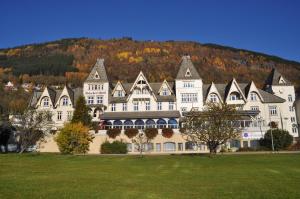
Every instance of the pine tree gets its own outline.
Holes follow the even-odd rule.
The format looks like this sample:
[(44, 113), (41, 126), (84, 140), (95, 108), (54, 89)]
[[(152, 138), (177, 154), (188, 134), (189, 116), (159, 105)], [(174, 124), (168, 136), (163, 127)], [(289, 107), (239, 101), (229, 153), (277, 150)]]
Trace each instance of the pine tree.
[(75, 110), (73, 115), (72, 122), (72, 123), (76, 123), (80, 122), (84, 125), (87, 126), (91, 126), (91, 117), (89, 113), (89, 108), (86, 104), (86, 101), (84, 97), (82, 96), (80, 96), (76, 102)]

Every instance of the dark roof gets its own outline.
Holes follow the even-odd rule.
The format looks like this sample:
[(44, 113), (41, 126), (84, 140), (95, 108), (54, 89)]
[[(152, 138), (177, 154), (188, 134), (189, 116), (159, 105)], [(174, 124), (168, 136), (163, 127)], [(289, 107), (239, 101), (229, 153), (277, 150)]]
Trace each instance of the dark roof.
[[(276, 69), (274, 67), (266, 80), (265, 84), (265, 88), (269, 87), (267, 86), (276, 85), (291, 85), (291, 82), (287, 80), (287, 79), (283, 77), (281, 73), (278, 73), (280, 72)], [(279, 83), (280, 78), (284, 78), (282, 79), (286, 82), (284, 83)]]
[[(76, 102), (79, 97), (79, 96), (83, 95), (83, 91), (82, 88), (76, 88), (72, 89), (67, 87), (69, 95), (73, 105), (74, 107)], [(56, 89), (49, 87), (47, 87), (49, 92), (50, 97), (54, 105), (57, 103), (62, 92), (62, 89)], [(41, 91), (34, 91), (29, 105), (32, 107), (34, 107), (39, 100), (43, 92)]]
[[(95, 64), (86, 80), (86, 82), (108, 82), (108, 80), (106, 70), (104, 64), (104, 59), (97, 59), (97, 60), (96, 64)], [(97, 72), (99, 76), (99, 79), (96, 79), (94, 78), (96, 73)]]
[(138, 111), (140, 112), (104, 112), (104, 113), (101, 117), (101, 119), (142, 119), (167, 118), (179, 118), (180, 116), (180, 112), (178, 111), (142, 111), (144, 112)]
[[(177, 74), (176, 79), (201, 79), (201, 78), (198, 72), (192, 62), (190, 58), (190, 56), (183, 56), (182, 59), (179, 69), (178, 73)], [(186, 73), (189, 68), (189, 72), (190, 70), (191, 75), (190, 77), (186, 76)]]
[[(272, 94), (265, 91), (261, 89), (258, 89), (259, 92), (263, 98), (263, 103), (281, 103), (286, 101), (284, 99)], [(228, 85), (232, 83), (231, 82), (227, 84), (215, 84), (216, 87), (223, 101), (225, 101), (228, 93), (229, 87)], [(250, 85), (248, 85), (252, 83), (238, 83), (238, 85), (244, 95), (244, 96), (248, 96), (249, 90)], [(203, 93), (204, 101), (206, 101), (210, 86), (212, 85), (210, 84), (204, 84), (203, 87)]]

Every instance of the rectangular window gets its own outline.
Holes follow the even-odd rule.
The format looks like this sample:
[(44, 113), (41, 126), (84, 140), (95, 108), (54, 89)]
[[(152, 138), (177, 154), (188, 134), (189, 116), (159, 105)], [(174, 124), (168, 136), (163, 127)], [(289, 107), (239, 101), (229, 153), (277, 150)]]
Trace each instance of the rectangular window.
[(103, 96), (97, 96), (97, 104), (103, 104)]
[(296, 122), (295, 117), (291, 117), (291, 122), (295, 122), (295, 120)]
[(288, 101), (291, 102), (293, 101), (293, 99), (292, 95), (288, 95)]
[(252, 92), (251, 94), (250, 92), (250, 100), (253, 101), (257, 101), (257, 97), (256, 93)]
[(127, 150), (128, 152), (132, 152), (132, 144), (131, 143), (127, 143)]
[(146, 102), (145, 105), (146, 110), (150, 110), (150, 102)]
[(133, 102), (134, 107), (134, 111), (138, 111), (139, 110), (138, 103), (139, 102), (134, 101), (136, 102)]
[(111, 104), (111, 111), (116, 111), (116, 104), (112, 103), (114, 104)]
[(156, 152), (160, 152), (161, 150), (161, 144), (160, 143), (156, 143)]
[(123, 103), (122, 108), (123, 111), (127, 111), (127, 103)]
[(293, 127), (292, 130), (293, 133), (297, 133), (297, 128)]
[(252, 111), (259, 111), (259, 107), (257, 106), (252, 106), (250, 107)]
[(68, 111), (67, 113), (67, 117), (68, 121), (72, 120), (73, 112), (72, 111)]
[(57, 114), (57, 120), (60, 121), (62, 120), (62, 111), (58, 111)]
[(44, 97), (43, 103), (44, 108), (45, 107), (49, 107), (49, 98), (47, 97), (45, 99)]
[(121, 91), (117, 91), (117, 95), (118, 97), (122, 97), (123, 96), (123, 92)]
[(88, 104), (94, 104), (94, 97), (92, 96), (88, 96)]
[(182, 103), (194, 103), (198, 102), (198, 100), (197, 93), (183, 93), (181, 96)]
[(158, 102), (157, 105), (157, 110), (162, 110), (162, 102)]
[(269, 113), (272, 117), (273, 116), (277, 115), (277, 106), (269, 106)]
[(168, 89), (166, 88), (164, 88), (162, 92), (163, 97), (164, 96), (167, 96), (168, 94)]
[(169, 102), (169, 110), (174, 110), (174, 102)]
[(194, 83), (192, 82), (184, 82), (184, 88), (193, 88), (194, 87)]
[(294, 112), (294, 107), (290, 106), (289, 106), (289, 110), (290, 112)]
[(183, 149), (183, 143), (178, 143), (178, 151), (182, 151)]

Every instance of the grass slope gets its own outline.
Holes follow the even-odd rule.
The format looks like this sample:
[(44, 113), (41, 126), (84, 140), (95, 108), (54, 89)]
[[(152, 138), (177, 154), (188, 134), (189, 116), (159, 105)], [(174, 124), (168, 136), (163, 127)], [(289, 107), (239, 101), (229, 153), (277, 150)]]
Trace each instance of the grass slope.
[(212, 158), (201, 156), (148, 156), (141, 159), (135, 156), (68, 156), (49, 154), (34, 155), (30, 154), (22, 155), (0, 155), (0, 198), (131, 198), (152, 198), (156, 199), (163, 198), (251, 198), (300, 198), (300, 154), (254, 155), (243, 155), (219, 156)]

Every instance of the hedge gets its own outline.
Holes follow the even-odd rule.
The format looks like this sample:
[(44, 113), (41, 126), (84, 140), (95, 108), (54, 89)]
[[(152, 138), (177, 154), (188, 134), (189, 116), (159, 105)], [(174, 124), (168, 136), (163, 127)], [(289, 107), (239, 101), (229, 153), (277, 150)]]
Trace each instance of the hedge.
[(111, 143), (107, 141), (105, 142), (101, 145), (101, 154), (126, 154), (127, 152), (127, 144), (120, 141), (115, 141)]

